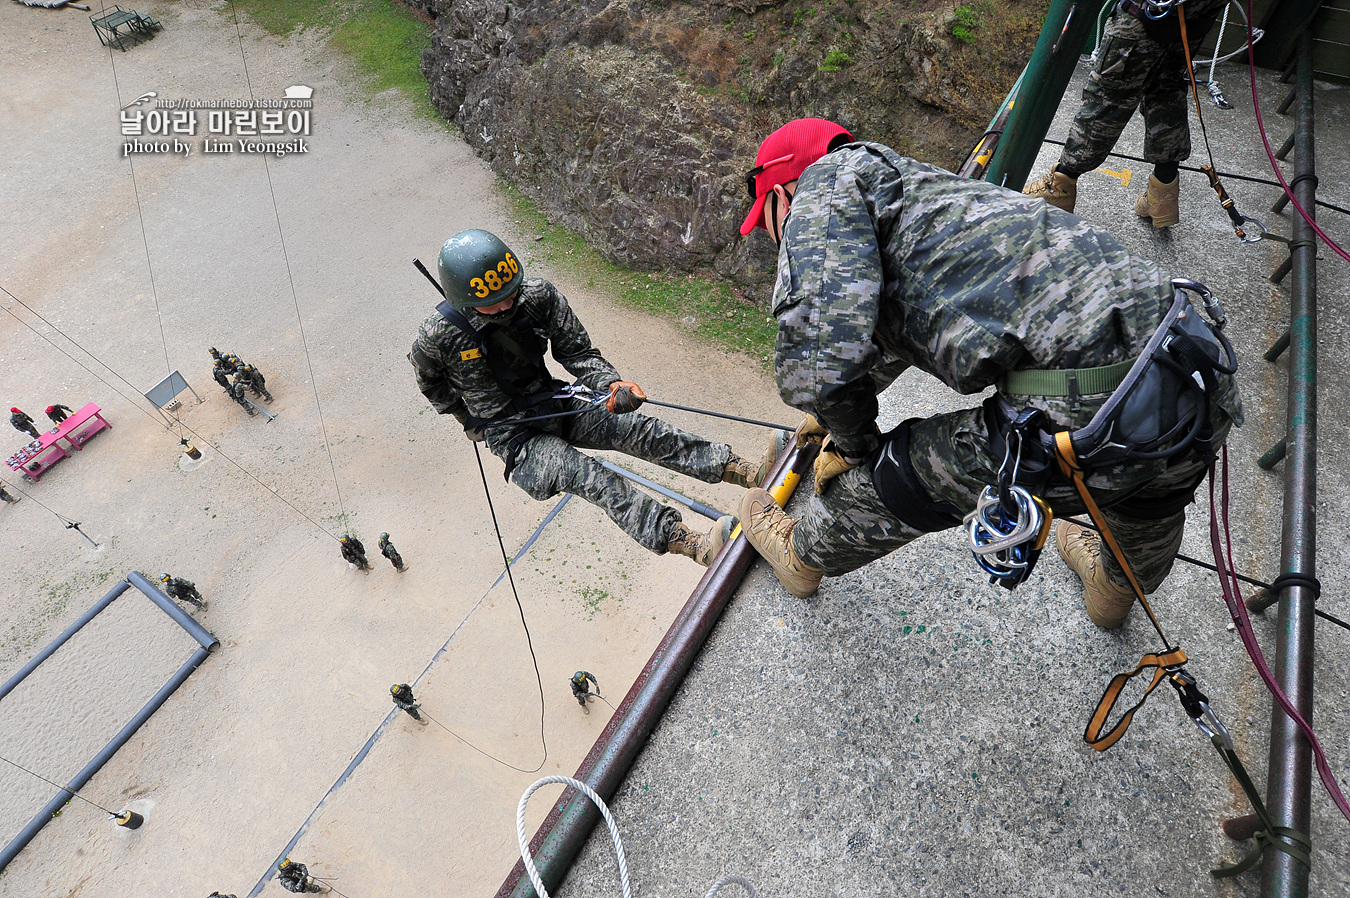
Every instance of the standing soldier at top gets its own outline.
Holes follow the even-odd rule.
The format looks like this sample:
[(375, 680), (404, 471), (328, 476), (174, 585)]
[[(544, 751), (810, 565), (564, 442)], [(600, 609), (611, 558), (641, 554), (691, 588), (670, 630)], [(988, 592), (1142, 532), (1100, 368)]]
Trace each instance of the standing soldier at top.
[[(439, 413), (455, 415), (471, 440), (481, 441), (505, 463), (507, 477), (532, 497), (543, 502), (561, 492), (572, 493), (598, 506), (638, 543), (656, 554), (675, 552), (706, 566), (721, 549), (735, 518), (725, 514), (709, 532), (696, 532), (683, 523), (680, 512), (649, 497), (575, 447), (619, 451), (709, 483), (730, 482), (746, 487), (760, 484), (773, 458), (757, 465), (732, 452), (732, 448), (635, 412), (647, 396), (636, 383), (625, 381), (594, 345), (562, 293), (547, 280), (527, 279), (520, 261), (496, 235), (476, 229), (458, 233), (445, 242), (439, 257), (440, 280), (446, 299), (422, 325), (410, 355), (419, 388)], [(584, 388), (609, 397), (602, 406), (582, 398), (559, 396), (567, 385), (553, 376), (543, 361), (546, 349)], [(523, 424), (516, 421), (559, 412), (577, 413)]]
[[(1046, 175), (1026, 186), (1022, 192), (1073, 213), (1079, 176), (1103, 164), (1137, 107), (1145, 123), (1143, 158), (1154, 165), (1146, 190), (1136, 201), (1136, 213), (1160, 229), (1179, 222), (1179, 164), (1189, 157), (1191, 148), (1187, 106), (1189, 85), (1185, 48), (1188, 43), (1192, 57), (1228, 0), (1191, 0), (1171, 6), (1159, 19), (1151, 17), (1147, 0), (1121, 0), (1106, 25), (1097, 59), (1082, 95), (1084, 101), (1074, 120), (1059, 160)], [(1187, 42), (1181, 40), (1183, 15)]]

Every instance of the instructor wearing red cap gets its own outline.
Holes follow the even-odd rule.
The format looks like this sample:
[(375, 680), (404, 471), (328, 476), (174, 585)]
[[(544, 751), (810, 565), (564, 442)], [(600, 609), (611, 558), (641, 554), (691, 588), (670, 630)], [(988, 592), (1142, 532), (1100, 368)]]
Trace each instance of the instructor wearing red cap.
[(10, 420), (13, 427), (20, 432), (24, 432), (31, 435), (35, 440), (41, 436), (33, 424), (33, 419), (16, 407), (12, 407)]

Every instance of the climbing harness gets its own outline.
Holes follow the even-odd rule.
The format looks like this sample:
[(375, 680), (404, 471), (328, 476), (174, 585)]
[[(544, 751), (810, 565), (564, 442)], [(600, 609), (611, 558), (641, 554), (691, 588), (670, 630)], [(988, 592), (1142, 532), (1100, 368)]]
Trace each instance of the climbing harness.
[[(1229, 877), (1250, 869), (1269, 845), (1309, 865), (1310, 842), (1305, 835), (1274, 824), (1234, 748), (1231, 736), (1187, 667), (1187, 654), (1166, 633), (1086, 482), (1089, 471), (1135, 461), (1169, 460), (1189, 452), (1207, 458), (1212, 497), (1215, 478), (1214, 452), (1209, 446), (1210, 397), (1218, 385), (1217, 376), (1237, 370), (1232, 348), (1222, 332), (1225, 321), (1222, 305), (1201, 283), (1177, 279), (1175, 300), (1155, 332), (1086, 427), (1047, 434), (1043, 413), (1026, 410), (1015, 417), (1005, 433), (1006, 444), (997, 487), (987, 487), (966, 523), (972, 548), (984, 569), (1009, 589), (1023, 581), (1043, 541), (1050, 514), (1034, 503), (1038, 489), (1018, 485), (1029, 448), (1045, 443), (1062, 477), (1073, 485), (1101, 538), (1102, 552), (1111, 552), (1164, 648), (1144, 654), (1134, 669), (1112, 677), (1085, 727), (1083, 740), (1096, 751), (1107, 751), (1124, 736), (1135, 715), (1164, 681), (1173, 688), (1186, 714), (1213, 745), (1251, 803), (1261, 826), (1253, 852), (1237, 864), (1222, 865), (1210, 872), (1216, 877)], [(1265, 670), (1236, 591), (1236, 576), (1224, 562), (1217, 535), (1219, 515), (1212, 511), (1211, 524), (1216, 566), (1231, 613), (1271, 692), (1309, 738), (1319, 758), (1319, 772), (1338, 806), (1350, 817), (1311, 729), (1293, 710)], [(1137, 678), (1145, 677), (1142, 695), (1113, 719), (1125, 689)], [(1039, 377), (1049, 387), (1055, 372), (1016, 372), (1024, 385)], [(1071, 381), (1086, 373), (1114, 380), (1117, 372), (1086, 369), (1066, 373)], [(1190, 293), (1197, 294), (1214, 324), (1204, 322), (1191, 304)], [(1224, 452), (1224, 525), (1227, 530), (1226, 446)]]

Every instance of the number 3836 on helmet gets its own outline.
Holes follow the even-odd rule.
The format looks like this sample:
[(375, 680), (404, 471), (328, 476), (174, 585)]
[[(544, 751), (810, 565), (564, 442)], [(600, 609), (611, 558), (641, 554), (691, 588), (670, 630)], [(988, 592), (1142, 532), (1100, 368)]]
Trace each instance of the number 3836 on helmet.
[(519, 288), (524, 278), (523, 267), (515, 255), (500, 238), (490, 232), (479, 229), (470, 229), (459, 232), (446, 241), (440, 252), (438, 263), (439, 278), (447, 299), (453, 307), (461, 311), (473, 307), (491, 306), (507, 298)]

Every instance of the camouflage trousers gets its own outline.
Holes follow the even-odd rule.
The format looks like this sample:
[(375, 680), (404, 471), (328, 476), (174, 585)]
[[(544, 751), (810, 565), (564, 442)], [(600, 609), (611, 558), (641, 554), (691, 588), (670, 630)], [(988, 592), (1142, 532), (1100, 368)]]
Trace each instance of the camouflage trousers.
[[(1187, 108), (1189, 84), (1181, 41), (1163, 43), (1149, 37), (1139, 19), (1118, 9), (1111, 16), (1104, 31), (1098, 59), (1082, 95), (1083, 103), (1073, 122), (1059, 163), (1062, 168), (1080, 174), (1098, 168), (1107, 158), (1137, 107), (1146, 126), (1142, 157), (1152, 163), (1182, 162), (1190, 156), (1191, 147)], [(1188, 32), (1193, 54), (1205, 34), (1192, 30)]]
[[(573, 417), (555, 419), (554, 433), (540, 433), (525, 440), (517, 453), (510, 479), (532, 497), (542, 501), (562, 492), (574, 494), (601, 508), (622, 529), (641, 545), (658, 554), (666, 553), (671, 531), (682, 518), (679, 510), (662, 504), (576, 448), (619, 451), (709, 483), (720, 483), (731, 452), (729, 444), (716, 443), (674, 427), (660, 419), (634, 413), (615, 415), (600, 407)], [(489, 447), (505, 461), (516, 441), (504, 442), (489, 436)]]
[[(903, 546), (924, 534), (896, 518), (882, 501), (873, 484), (870, 464), (835, 477), (822, 496), (813, 494), (806, 512), (793, 531), (793, 546), (803, 561), (833, 576), (852, 571)], [(919, 479), (933, 501), (955, 507), (963, 515), (972, 510), (983, 487), (995, 483), (1002, 458), (993, 454), (982, 407), (916, 420), (910, 432), (910, 460)], [(1086, 480), (1094, 499), (1101, 507), (1128, 498), (1132, 509), (1189, 492), (1203, 478), (1207, 465), (1190, 452), (1168, 465), (1158, 460), (1117, 466), (1092, 473)], [(1185, 510), (1159, 517), (1135, 517), (1105, 506), (1104, 516), (1145, 592), (1154, 592), (1169, 573), (1181, 543), (1185, 521)], [(1042, 494), (1057, 517), (1082, 514), (1086, 509), (1072, 483), (1057, 475)], [(1236, 391), (1230, 383), (1212, 406), (1213, 448), (1223, 443), (1235, 417), (1241, 420)], [(1056, 407), (1061, 401), (1042, 399), (1030, 404), (1049, 407), (1052, 419), (1062, 426), (1082, 427), (1105, 397), (1084, 397), (1083, 409), (1069, 421)], [(1109, 551), (1103, 554), (1104, 569), (1113, 581), (1128, 586), (1128, 580)], [(1030, 403), (1014, 403), (1018, 409)]]

